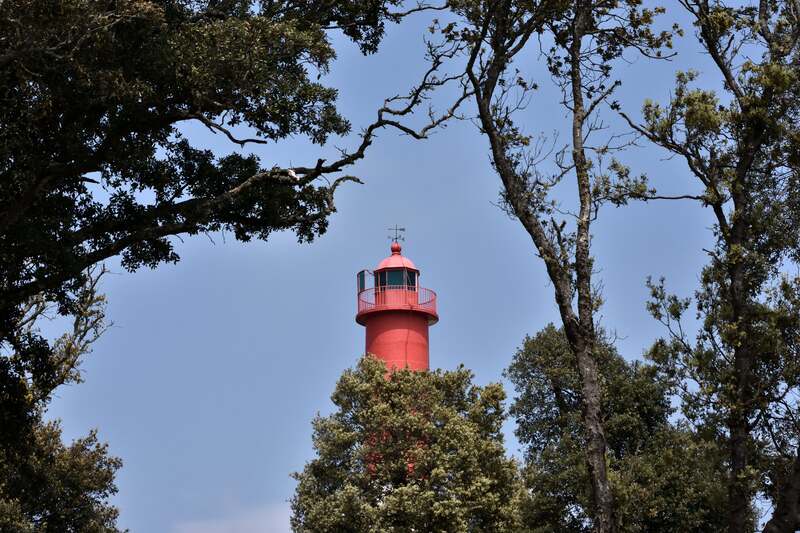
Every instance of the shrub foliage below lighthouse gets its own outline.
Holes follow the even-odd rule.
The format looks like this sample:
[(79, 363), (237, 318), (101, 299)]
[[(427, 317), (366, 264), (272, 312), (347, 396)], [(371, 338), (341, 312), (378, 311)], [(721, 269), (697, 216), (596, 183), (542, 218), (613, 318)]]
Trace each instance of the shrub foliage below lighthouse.
[(515, 507), (521, 494), (521, 486), (514, 461), (506, 457), (501, 429), (505, 417), (502, 404), (506, 394), (498, 383), (480, 387), (473, 385), (471, 373), (463, 368), (453, 371), (421, 371), (399, 370), (387, 375), (385, 362), (372, 357), (363, 357), (356, 369), (345, 371), (331, 397), (337, 409), (330, 415), (313, 420), (315, 456), (296, 477), (298, 484), (292, 503), (292, 528), (298, 532), (478, 531), (512, 531), (516, 529)]

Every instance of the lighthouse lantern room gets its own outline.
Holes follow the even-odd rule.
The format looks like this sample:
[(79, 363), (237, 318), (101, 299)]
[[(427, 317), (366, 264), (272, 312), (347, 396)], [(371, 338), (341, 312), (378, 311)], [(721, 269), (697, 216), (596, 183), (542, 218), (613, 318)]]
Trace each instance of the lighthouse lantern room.
[(407, 368), (414, 370), (427, 370), (429, 366), (429, 342), (428, 327), (438, 321), (435, 292), (419, 285), (420, 272), (411, 260), (401, 254), (401, 245), (395, 240), (391, 246), (391, 255), (380, 262), (374, 271), (363, 270), (357, 274), (357, 309), (356, 322), (366, 327), (366, 353), (384, 360), (388, 369)]

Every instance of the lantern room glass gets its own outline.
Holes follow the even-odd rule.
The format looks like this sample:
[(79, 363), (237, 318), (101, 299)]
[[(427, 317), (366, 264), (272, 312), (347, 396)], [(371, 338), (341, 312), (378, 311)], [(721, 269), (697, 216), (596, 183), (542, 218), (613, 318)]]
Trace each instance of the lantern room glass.
[(411, 291), (416, 291), (417, 279), (417, 272), (409, 269), (390, 269), (374, 273), (375, 283), (375, 287), (379, 290), (393, 290), (404, 288)]

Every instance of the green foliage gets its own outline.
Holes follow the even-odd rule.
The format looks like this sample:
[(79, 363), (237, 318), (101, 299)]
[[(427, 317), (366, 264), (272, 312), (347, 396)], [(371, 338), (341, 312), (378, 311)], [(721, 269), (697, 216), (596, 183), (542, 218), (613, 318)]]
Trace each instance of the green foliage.
[(106, 270), (102, 267), (87, 270), (85, 283), (76, 293), (72, 309), (73, 318), (70, 330), (50, 343), (43, 336), (39, 328), (41, 321), (51, 318), (56, 309), (40, 295), (35, 296), (21, 307), (22, 314), (13, 327), (14, 335), (8, 349), (0, 350), (0, 425), (4, 428), (0, 435), (0, 449), (16, 449), (21, 452), (25, 449), (31, 433), (38, 425), (55, 389), (61, 385), (81, 382), (79, 367), (82, 357), (90, 352), (91, 346), (108, 327), (105, 314), (106, 300), (104, 295), (98, 292), (98, 285)]
[(328, 216), (335, 211), (333, 191), (346, 177), (323, 180), (362, 157), (372, 138), (365, 133), (361, 148), (332, 162), (314, 161), (307, 167), (280, 168), (245, 153), (217, 154), (194, 145), (182, 126), (192, 121), (231, 141), (231, 147), (271, 143), (300, 135), (317, 144), (350, 131), (350, 124), (336, 109), (337, 90), (320, 82), (336, 55), (328, 34), (337, 27), (367, 52), (375, 52), (387, 21), (401, 18), (389, 11), (398, 0), (332, 2), (325, 0), (259, 2), (251, 0), (10, 0), (0, 2), (0, 332), (0, 445), (25, 447), (55, 386), (79, 378), (75, 370), (85, 338), (51, 343), (33, 325), (44, 310), (81, 322), (94, 321), (85, 300), (88, 269), (116, 255), (127, 270), (178, 260), (173, 236), (226, 230), (240, 240), (267, 239), (273, 231), (292, 230), (302, 242), (325, 232)]
[[(322, 81), (336, 56), (330, 34), (348, 36), (364, 53), (376, 52), (387, 22), (401, 21), (400, 0), (339, 1), (321, 0), (0, 0), (0, 343), (0, 452), (15, 455), (2, 474), (9, 477), (37, 457), (34, 435), (43, 431), (41, 419), (54, 388), (80, 378), (76, 368), (89, 343), (102, 331), (102, 314), (94, 314), (103, 299), (87, 301), (91, 267), (116, 256), (129, 271), (179, 260), (174, 244), (177, 236), (222, 231), (241, 241), (267, 238), (275, 231), (292, 231), (300, 241), (310, 241), (326, 231), (329, 216), (335, 212), (334, 193), (339, 184), (358, 179), (340, 173), (363, 157), (379, 129), (392, 126), (418, 138), (453, 115), (455, 108), (417, 132), (399, 121), (417, 108), (432, 88), (449, 83), (431, 69), (407, 96), (394, 96), (378, 110), (378, 117), (361, 132), (358, 146), (330, 161), (319, 159), (286, 169), (248, 154), (245, 148), (302, 136), (318, 145), (351, 131), (350, 122), (336, 110), (337, 89)], [(37, 489), (0, 478), (0, 510), (21, 529), (47, 527), (36, 522), (72, 500), (57, 491), (37, 508), (17, 492)], [(53, 343), (34, 326), (46, 312), (74, 320), (74, 331)], [(233, 154), (213, 153), (195, 143), (189, 123), (205, 128), (229, 141)], [(52, 531), (99, 531), (110, 528), (114, 519), (69, 523), (53, 521)], [(72, 485), (85, 496), (95, 486), (98, 503), (108, 494), (98, 485)], [(430, 47), (431, 58), (449, 53)]]
[(98, 442), (95, 431), (65, 447), (61, 440), (61, 430), (58, 424), (38, 421), (24, 448), (0, 447), (0, 531), (11, 533), (115, 533), (121, 531), (116, 527), (117, 509), (107, 503), (108, 498), (117, 492), (114, 482), (115, 471), (121, 466), (121, 460), (108, 455), (107, 446)]
[[(58, 422), (44, 422), (44, 414), (54, 391), (59, 385), (81, 382), (79, 367), (82, 359), (107, 326), (105, 315), (105, 297), (96, 290), (105, 269), (92, 269), (87, 274), (87, 282), (76, 297), (72, 328), (49, 345), (43, 340), (36, 342), (35, 359), (27, 352), (24, 357), (13, 351), (4, 354), (0, 359), (0, 472), (0, 531), (12, 533), (113, 533), (118, 531), (115, 524), (118, 512), (107, 500), (117, 491), (114, 481), (115, 472), (122, 465), (120, 460), (109, 455), (106, 445), (97, 441), (96, 431), (66, 447), (61, 440), (61, 429)], [(40, 321), (48, 319), (53, 307), (38, 295), (26, 303), (21, 321), (14, 327), (19, 336), (31, 339), (42, 339), (38, 328)]]
[[(4, 251), (0, 256), (0, 331), (6, 331), (16, 306), (36, 293), (67, 304), (70, 291), (80, 286), (83, 269), (118, 253), (129, 270), (179, 259), (168, 236), (227, 230), (241, 240), (265, 239), (274, 231), (293, 230), (302, 241), (325, 231), (328, 215), (333, 211), (331, 187), (314, 184), (324, 172), (336, 172), (353, 160), (285, 169), (262, 164), (258, 158), (237, 153), (220, 157), (194, 146), (178, 129), (183, 122), (194, 121), (242, 146), (248, 142), (267, 143), (302, 134), (318, 145), (351, 129), (335, 108), (336, 90), (319, 82), (335, 55), (326, 30), (339, 26), (366, 51), (376, 50), (386, 19), (398, 20), (388, 9), (398, 1), (351, 2), (303, 1), (168, 1), (11, 0), (0, 3), (0, 8), (0, 98), (0, 242)], [(239, 138), (238, 125), (256, 132), (253, 139)]]
[[(611, 96), (621, 83), (612, 68), (631, 53), (661, 58), (663, 49), (670, 47), (673, 31), (655, 31), (653, 18), (665, 10), (643, 6), (642, 0), (524, 1), (505, 0), (500, 2), (464, 1), (453, 4), (454, 10), (468, 22), (460, 32), (453, 23), (441, 29), (445, 39), (468, 43), (467, 75), (477, 106), (481, 133), (487, 136), (494, 168), (502, 183), (501, 206), (525, 228), (545, 266), (554, 291), (554, 297), (581, 382), (581, 418), (586, 437), (584, 448), (592, 490), (593, 504), (589, 510), (598, 533), (614, 533), (616, 508), (609, 478), (595, 346), (596, 339), (594, 315), (603, 303), (592, 282), (594, 259), (591, 252), (592, 226), (603, 203), (624, 204), (628, 198), (648, 190), (643, 177), (631, 178), (629, 170), (614, 158), (609, 165), (606, 157), (630, 144), (614, 136), (597, 144), (596, 136), (604, 127), (598, 110), (612, 103)], [(519, 121), (537, 84), (525, 79), (523, 51), (536, 42), (550, 46), (542, 56), (562, 97), (557, 100), (571, 118), (569, 141), (559, 150), (555, 138), (550, 147), (542, 139), (533, 143)], [(568, 176), (574, 176), (576, 187), (572, 200), (564, 205), (556, 191)]]
[(515, 512), (521, 489), (514, 461), (506, 458), (501, 431), (504, 393), (498, 383), (480, 387), (471, 384), (471, 374), (463, 368), (453, 372), (416, 372), (401, 370), (387, 375), (383, 362), (365, 356), (354, 370), (347, 370), (340, 379), (332, 398), (336, 408), (334, 414), (314, 419), (314, 445), (317, 455), (296, 477), (298, 484), (292, 503), (294, 531), (313, 532), (392, 532), (423, 531), (462, 532), (515, 531)]
[[(786, 275), (787, 266), (800, 260), (800, 166), (797, 159), (800, 135), (800, 13), (795, 2), (764, 1), (755, 6), (728, 6), (725, 2), (704, 0), (683, 3), (695, 22), (699, 41), (713, 60), (723, 91), (701, 87), (697, 72), (678, 72), (675, 91), (668, 104), (645, 103), (643, 126), (638, 129), (656, 143), (685, 160), (691, 173), (705, 189), (698, 199), (713, 210), (715, 243), (694, 299), (700, 327), (695, 336), (683, 329), (681, 318), (692, 302), (666, 293), (663, 281), (650, 284), (652, 299), (648, 309), (667, 328), (670, 336), (653, 347), (650, 356), (681, 383), (683, 415), (729, 448), (729, 490), (733, 512), (730, 531), (746, 531), (743, 513), (759, 492), (777, 507), (783, 490), (794, 508), (800, 496), (800, 463), (796, 462), (794, 475), (789, 458), (797, 456), (798, 445), (797, 404), (800, 376), (797, 360), (798, 345), (800, 281)], [(780, 525), (770, 524), (769, 531), (793, 531), (800, 526), (796, 511), (787, 508), (774, 511)]]
[[(719, 448), (700, 439), (684, 426), (671, 424), (673, 384), (655, 366), (625, 361), (608, 341), (597, 344), (595, 354), (601, 379), (603, 426), (606, 432), (609, 472), (616, 503), (617, 528), (623, 532), (714, 532), (723, 528), (725, 501), (723, 455)], [(591, 532), (591, 490), (584, 454), (586, 441), (581, 423), (581, 394), (580, 381), (566, 337), (561, 330), (550, 325), (533, 337), (527, 338), (506, 373), (518, 393), (509, 412), (518, 420), (516, 433), (525, 450), (524, 476), (529, 495), (522, 508), (524, 523), (535, 532)]]

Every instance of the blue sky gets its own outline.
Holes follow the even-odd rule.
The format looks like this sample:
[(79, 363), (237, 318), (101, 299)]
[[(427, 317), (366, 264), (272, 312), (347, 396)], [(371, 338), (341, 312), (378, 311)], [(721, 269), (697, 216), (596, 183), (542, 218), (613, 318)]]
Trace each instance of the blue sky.
[[(298, 245), (292, 234), (275, 234), (268, 242), (238, 243), (229, 234), (188, 238), (177, 244), (182, 262), (128, 275), (114, 263), (104, 285), (113, 325), (83, 364), (85, 384), (61, 388), (49, 416), (63, 419), (66, 439), (81, 436), (94, 426), (125, 463), (118, 477), (121, 524), (135, 532), (201, 533), (288, 532), (288, 504), (295, 485), (290, 476), (312, 456), (310, 419), (331, 409), (329, 397), (340, 374), (363, 353), (364, 330), (355, 323), (355, 272), (372, 266), (389, 253), (386, 227), (398, 224), (407, 228), (404, 251), (422, 271), (421, 283), (439, 294), (440, 322), (431, 329), (431, 366), (450, 369), (462, 364), (474, 371), (478, 383), (497, 381), (524, 337), (558, 319), (549, 281), (525, 231), (495, 206), (500, 183), (490, 166), (485, 140), (470, 121), (452, 124), (423, 143), (389, 132), (382, 133), (365, 160), (349, 170), (366, 183), (341, 187), (328, 233), (310, 245)], [(603, 326), (618, 333), (620, 352), (635, 359), (663, 330), (645, 313), (646, 276), (666, 276), (670, 288), (686, 296), (695, 288), (710, 236), (711, 214), (690, 203), (667, 202), (604, 209), (595, 227), (593, 249), (606, 303), (601, 312)], [(422, 35), (428, 20), (422, 16), (405, 25), (391, 27), (379, 54), (364, 58), (352, 44), (343, 43), (327, 81), (340, 89), (340, 110), (354, 123), (354, 131), (369, 123), (384, 97), (405, 91), (422, 70)], [(666, 100), (676, 69), (712, 70), (688, 37), (678, 42), (678, 57), (671, 62), (634, 61), (618, 70), (623, 83), (618, 97), (635, 116), (645, 98)], [(532, 53), (524, 66), (543, 87), (521, 118), (529, 134), (564, 129), (566, 118), (540, 60)], [(669, 191), (697, 190), (682, 162), (651, 148), (640, 148), (622, 156), (636, 172), (646, 171), (654, 183)], [(308, 164), (337, 146), (355, 146), (354, 135), (321, 150), (300, 139), (254, 149), (269, 165)], [(234, 150), (230, 144), (200, 128), (186, 128), (191, 138), (224, 154)], [(517, 453), (509, 423), (509, 454)]]

